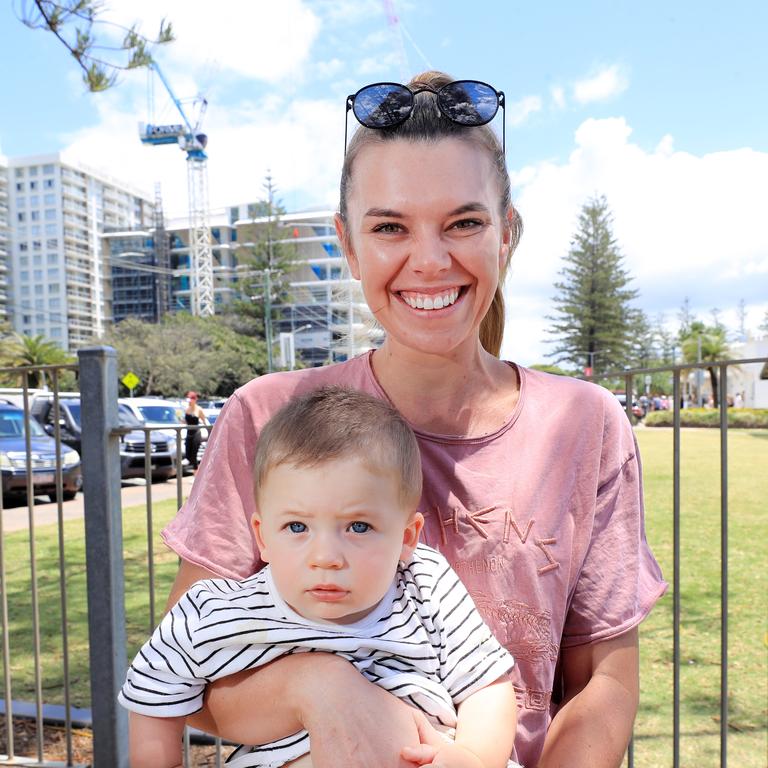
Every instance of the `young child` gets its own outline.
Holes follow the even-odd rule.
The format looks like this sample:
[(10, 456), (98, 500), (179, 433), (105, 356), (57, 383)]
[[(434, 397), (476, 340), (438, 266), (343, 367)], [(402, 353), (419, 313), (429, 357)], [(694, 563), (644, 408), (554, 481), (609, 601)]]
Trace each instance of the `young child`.
[[(227, 579), (207, 579), (196, 583), (174, 606), (132, 663), (119, 699), (131, 712), (131, 768), (167, 768), (181, 764), (181, 736), (186, 716), (201, 709), (206, 682), (267, 663), (286, 653), (319, 651), (337, 654), (351, 661), (364, 676), (420, 710), (445, 737), (437, 746), (404, 746), (402, 758), (417, 765), (433, 764), (471, 768), (498, 768), (509, 765), (515, 735), (516, 707), (513, 687), (505, 677), (515, 662), (489, 631), (456, 574), (439, 553), (417, 542), (424, 518), (417, 512), (422, 482), (419, 449), (410, 427), (390, 405), (369, 395), (332, 386), (291, 401), (272, 417), (259, 436), (254, 472), (257, 509), (252, 525), (263, 560), (269, 564), (254, 576), (239, 582)], [(311, 765), (309, 735), (304, 731), (267, 745), (238, 747), (226, 762), (232, 768)]]

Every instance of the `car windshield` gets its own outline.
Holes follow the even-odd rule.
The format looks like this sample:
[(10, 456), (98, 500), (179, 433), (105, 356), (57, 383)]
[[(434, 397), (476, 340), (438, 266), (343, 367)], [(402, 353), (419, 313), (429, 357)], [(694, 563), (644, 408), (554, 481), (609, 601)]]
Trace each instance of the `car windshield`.
[(178, 424), (179, 422), (175, 408), (168, 405), (151, 405), (147, 406), (139, 406), (139, 410), (144, 420), (151, 423), (157, 423)]
[[(4, 410), (0, 412), (0, 438), (15, 438), (24, 437), (25, 433), (24, 426), (24, 414), (22, 410), (16, 411)], [(30, 432), (31, 436), (47, 436), (41, 425), (35, 420), (30, 417)]]
[[(138, 427), (143, 426), (126, 406), (118, 405), (118, 413), (120, 426), (125, 427)], [(81, 417), (81, 405), (79, 401), (75, 400), (61, 401), (69, 411), (75, 423), (82, 428)]]

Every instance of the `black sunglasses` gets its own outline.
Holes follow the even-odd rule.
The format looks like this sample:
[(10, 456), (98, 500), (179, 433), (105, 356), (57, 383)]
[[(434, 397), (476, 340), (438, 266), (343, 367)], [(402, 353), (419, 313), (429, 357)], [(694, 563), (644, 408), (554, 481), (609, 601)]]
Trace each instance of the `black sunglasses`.
[[(416, 94), (423, 92), (435, 93), (440, 113), (451, 121), (464, 126), (473, 127), (485, 125), (495, 117), (499, 107), (505, 112), (504, 93), (481, 81), (469, 80), (459, 80), (447, 84), (436, 90), (427, 86), (412, 90), (407, 86), (397, 83), (385, 82), (368, 85), (346, 98), (345, 133), (345, 145), (344, 152), (346, 156), (348, 112), (352, 110), (355, 117), (365, 127), (376, 129), (392, 128), (407, 120), (413, 109)], [(502, 120), (502, 144), (505, 153), (505, 120)]]

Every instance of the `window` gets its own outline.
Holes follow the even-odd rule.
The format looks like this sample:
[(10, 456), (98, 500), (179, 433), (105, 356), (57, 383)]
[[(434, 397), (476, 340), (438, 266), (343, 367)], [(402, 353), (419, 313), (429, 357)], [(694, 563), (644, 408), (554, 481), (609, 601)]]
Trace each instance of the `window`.
[(52, 267), (47, 269), (47, 276), (49, 280), (59, 280), (59, 267)]
[[(21, 292), (22, 296), (29, 296), (30, 292), (30, 288), (28, 284), (23, 284), (21, 287)], [(28, 306), (29, 304), (27, 301), (26, 305)]]
[(55, 205), (56, 201), (56, 197), (53, 193), (49, 193), (44, 195), (43, 200), (44, 198), (44, 204), (47, 205)]
[(29, 271), (27, 270), (22, 270), (20, 273), (20, 278), (22, 282), (28, 282), (29, 280)]
[(41, 250), (42, 246), (42, 242), (39, 240), (34, 240), (32, 246), (33, 244), (33, 250), (38, 251), (36, 250)]
[(28, 265), (29, 260), (28, 256), (21, 256), (19, 260), (20, 267), (27, 267)]
[(26, 185), (22, 182), (17, 182), (16, 185), (16, 191), (19, 192), (24, 191)]
[(49, 175), (54, 173), (54, 165), (52, 164), (45, 164), (42, 169), (43, 174)]
[(24, 222), (26, 219), (26, 214), (23, 212), (18, 212), (17, 215), (17, 221), (20, 222)]
[(47, 189), (53, 189), (55, 185), (55, 180), (53, 179), (45, 179), (43, 183), (44, 188)]
[[(36, 296), (42, 296), (44, 293), (44, 286), (41, 284), (36, 284), (34, 287), (34, 292)], [(37, 307), (37, 302), (36, 301), (36, 305)]]
[(57, 310), (60, 309), (60, 298), (56, 297), (58, 298), (53, 298), (49, 299), (48, 305), (49, 309), (53, 310)]
[(42, 281), (43, 277), (43, 273), (42, 269), (35, 269), (33, 272), (33, 279), (37, 282)]
[(62, 334), (62, 329), (59, 327), (53, 327), (49, 329), (49, 334), (51, 338), (61, 338)]
[(38, 266), (42, 264), (42, 254), (40, 253), (36, 253), (33, 258), (33, 262), (35, 266)]
[(56, 218), (56, 210), (54, 209), (46, 209), (44, 213), (45, 219), (50, 221), (51, 220), (55, 220)]
[(30, 181), (29, 186), (30, 190), (34, 190), (38, 189), (38, 182), (36, 181)]
[(53, 239), (48, 239), (46, 243), (46, 247), (49, 249), (54, 248), (54, 249), (58, 247), (58, 242), (57, 238), (51, 238)]
[(40, 211), (38, 210), (32, 210), (30, 213), (30, 220), (33, 221), (39, 221), (40, 219)]
[(54, 264), (58, 263), (58, 254), (54, 252), (49, 252), (47, 255), (47, 263), (50, 264)]
[(30, 228), (30, 234), (34, 236), (40, 235), (41, 229), (39, 225), (32, 225)]
[(58, 294), (60, 289), (60, 284), (56, 283), (53, 283), (48, 286), (49, 291), (48, 289), (49, 294)]
[(30, 176), (37, 176), (38, 172), (38, 168), (35, 166), (31, 166), (28, 170)]
[(16, 207), (18, 208), (22, 208), (26, 207), (27, 203), (26, 197), (20, 196), (16, 198)]
[(56, 224), (47, 224), (45, 227), (45, 234), (47, 235), (56, 234), (58, 230)]
[(15, 177), (18, 178), (23, 178), (24, 176), (24, 169), (22, 168), (16, 168), (15, 171)]
[(31, 195), (29, 199), (29, 203), (31, 207), (38, 207), (40, 203), (39, 200), (39, 195)]
[(19, 250), (20, 252), (24, 252), (28, 251), (28, 243), (26, 242), (21, 242), (23, 243), (19, 243)]

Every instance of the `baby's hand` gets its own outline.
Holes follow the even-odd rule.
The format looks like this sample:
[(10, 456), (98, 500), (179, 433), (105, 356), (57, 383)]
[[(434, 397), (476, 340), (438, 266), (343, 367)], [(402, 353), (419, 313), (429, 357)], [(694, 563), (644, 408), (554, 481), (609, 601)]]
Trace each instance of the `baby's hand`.
[(446, 743), (437, 747), (425, 744), (414, 747), (404, 747), (401, 753), (402, 758), (407, 761), (419, 766), (427, 766), (431, 768), (483, 768), (483, 764), (477, 756), (468, 750), (454, 743)]

